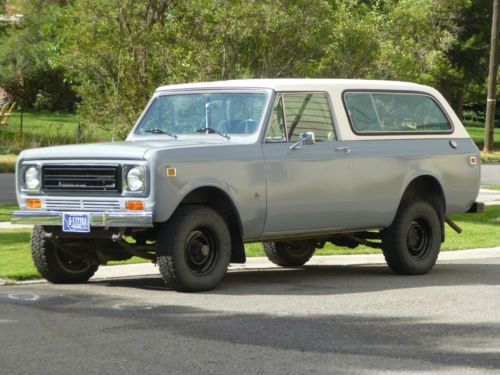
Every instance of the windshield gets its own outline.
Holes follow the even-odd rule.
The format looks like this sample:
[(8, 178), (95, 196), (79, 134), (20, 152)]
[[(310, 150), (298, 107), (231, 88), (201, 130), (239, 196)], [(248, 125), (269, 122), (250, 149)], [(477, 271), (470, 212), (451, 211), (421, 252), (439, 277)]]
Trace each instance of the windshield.
[(215, 93), (196, 93), (165, 95), (156, 97), (145, 114), (135, 132), (137, 134), (167, 134), (173, 136), (185, 134), (202, 134), (217, 133), (224, 136), (229, 134), (242, 135), (249, 135), (255, 133), (263, 115), (267, 97), (267, 93), (226, 93), (217, 92)]

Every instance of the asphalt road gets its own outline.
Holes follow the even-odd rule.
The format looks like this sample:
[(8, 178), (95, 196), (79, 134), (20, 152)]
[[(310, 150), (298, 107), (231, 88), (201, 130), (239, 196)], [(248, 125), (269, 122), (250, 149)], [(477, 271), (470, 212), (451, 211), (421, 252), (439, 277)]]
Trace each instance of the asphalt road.
[(500, 165), (498, 164), (493, 164), (489, 165), (482, 165), (481, 168), (481, 184), (488, 185), (500, 185)]
[(183, 294), (166, 290), (158, 277), (97, 281), (82, 285), (62, 285), (40, 284), (0, 287), (0, 354), (1, 372), (7, 374), (179, 374), (253, 374), (410, 373), (479, 374), (500, 372), (500, 257), (479, 260), (440, 262), (429, 275), (414, 277), (395, 276), (383, 265), (347, 266), (316, 266), (295, 270), (231, 271), (215, 291), (196, 294)]
[(4, 174), (0, 173), (0, 204), (16, 203), (15, 182), (15, 174), (11, 173)]

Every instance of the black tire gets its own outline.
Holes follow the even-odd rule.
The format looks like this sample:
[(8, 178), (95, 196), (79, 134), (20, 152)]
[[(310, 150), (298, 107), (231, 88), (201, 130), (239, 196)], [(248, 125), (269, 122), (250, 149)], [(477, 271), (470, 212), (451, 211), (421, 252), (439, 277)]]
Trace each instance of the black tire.
[(216, 211), (208, 207), (199, 205), (189, 205), (180, 207), (160, 231), (158, 241), (158, 249), (157, 262), (162, 276), (167, 286), (182, 292), (195, 292), (213, 289), (226, 274), (231, 255), (231, 238), (226, 222)]
[(436, 211), (429, 203), (422, 201), (409, 201), (402, 203), (391, 226), (382, 231), (382, 249), (388, 265), (395, 273), (409, 275), (415, 275), (424, 274), (431, 270), (436, 262), (440, 249), (442, 234), (442, 226), (440, 222), (439, 216)]
[(314, 241), (296, 241), (292, 242), (263, 242), (263, 248), (269, 260), (275, 264), (284, 267), (296, 267), (304, 265), (313, 256), (315, 249), (315, 245)]
[(43, 278), (52, 283), (80, 283), (87, 282), (94, 274), (97, 270), (98, 266), (89, 262), (83, 258), (78, 259), (74, 257), (64, 253), (53, 245), (45, 236), (45, 232), (42, 226), (34, 226), (32, 233), (31, 243), (32, 257), (36, 268)]

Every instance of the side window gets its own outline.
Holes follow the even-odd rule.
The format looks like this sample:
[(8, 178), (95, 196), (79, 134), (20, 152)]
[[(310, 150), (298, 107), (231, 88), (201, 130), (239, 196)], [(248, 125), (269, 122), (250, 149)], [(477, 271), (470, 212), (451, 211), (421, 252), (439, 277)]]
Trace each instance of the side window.
[(370, 133), (389, 133), (393, 132), (400, 133), (407, 133), (447, 132), (452, 129), (451, 124), (440, 107), (433, 98), (424, 94), (402, 93), (368, 93), (348, 92), (344, 94), (345, 103), (353, 127), (355, 131), (361, 133), (365, 132)]
[(345, 95), (345, 100), (351, 120), (357, 131), (380, 131), (380, 125), (372, 95), (367, 93), (349, 93)]
[(287, 142), (286, 129), (284, 121), (282, 101), (281, 97), (279, 97), (274, 107), (269, 121), (269, 125), (266, 136), (265, 141), (267, 143), (283, 143)]
[(300, 140), (300, 134), (310, 131), (314, 132), (316, 142), (327, 141), (332, 141), (336, 140), (331, 112), (327, 95), (323, 93), (284, 93), (282, 97), (283, 99), (283, 109), (286, 126), (288, 130), (288, 138), (291, 143)]

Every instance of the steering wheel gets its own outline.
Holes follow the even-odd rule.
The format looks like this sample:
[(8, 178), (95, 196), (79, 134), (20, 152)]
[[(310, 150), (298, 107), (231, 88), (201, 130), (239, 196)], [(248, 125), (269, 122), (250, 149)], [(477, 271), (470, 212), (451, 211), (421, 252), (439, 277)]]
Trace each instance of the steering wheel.
[(242, 134), (248, 134), (252, 133), (255, 129), (257, 125), (257, 121), (251, 118), (249, 118), (239, 122), (236, 126), (236, 132)]

